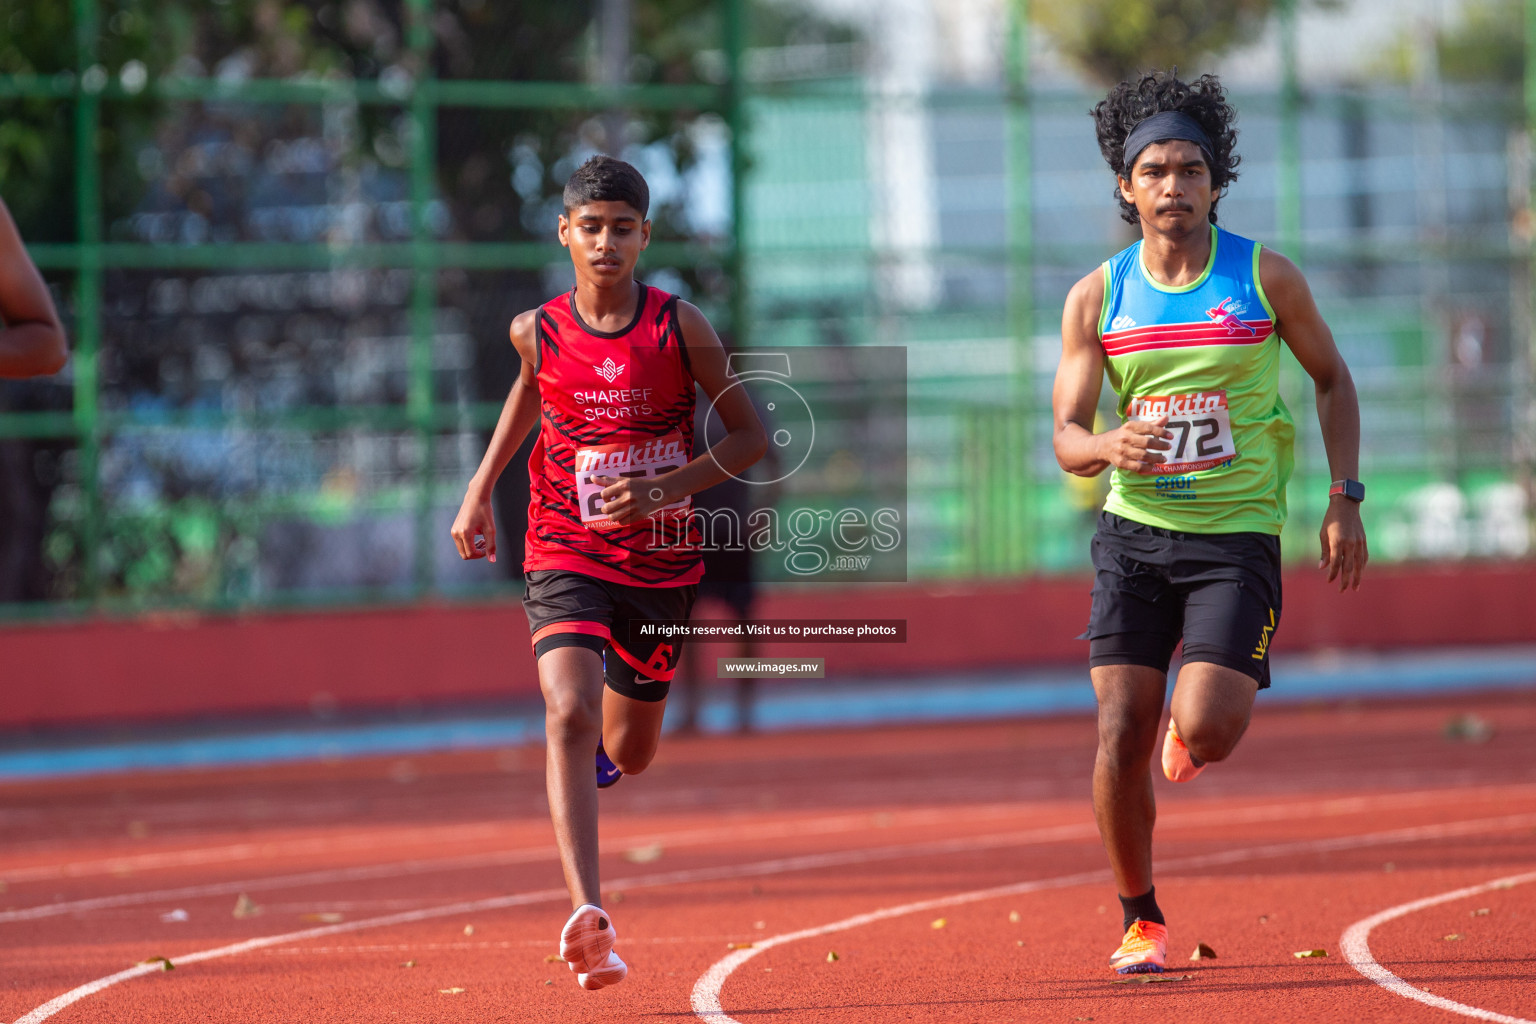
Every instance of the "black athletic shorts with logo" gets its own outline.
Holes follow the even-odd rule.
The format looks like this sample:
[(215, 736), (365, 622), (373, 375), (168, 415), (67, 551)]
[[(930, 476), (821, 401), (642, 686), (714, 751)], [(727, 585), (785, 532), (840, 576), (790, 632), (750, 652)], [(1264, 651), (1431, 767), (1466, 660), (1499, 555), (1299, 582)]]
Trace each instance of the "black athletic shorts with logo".
[(1257, 532), (1214, 534), (1188, 533), (1150, 526), (1102, 511), (1090, 552), (1096, 572), (1089, 626), (1082, 638), (1090, 639), (1090, 666), (1141, 664), (1167, 672), (1175, 646), (1183, 639), (1183, 662), (1212, 662), (1254, 677), (1261, 689), (1270, 686), (1269, 645), (1281, 617), (1280, 538)]
[(605, 685), (621, 695), (648, 702), (666, 699), (682, 647), (680, 638), (642, 639), (635, 624), (651, 621), (688, 621), (698, 584), (664, 587), (640, 586), (611, 582), (578, 572), (563, 570), (537, 570), (525, 573), (524, 606), (530, 625), (536, 659), (550, 650), (570, 645), (598, 652), (603, 658)]

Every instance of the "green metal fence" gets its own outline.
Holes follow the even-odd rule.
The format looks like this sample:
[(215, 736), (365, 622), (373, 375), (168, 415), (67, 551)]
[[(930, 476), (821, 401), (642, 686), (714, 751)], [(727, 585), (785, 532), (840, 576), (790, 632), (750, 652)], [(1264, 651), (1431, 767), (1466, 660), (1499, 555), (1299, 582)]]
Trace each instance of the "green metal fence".
[[(74, 194), (74, 237), (61, 240), (32, 233), (30, 251), (59, 296), (73, 347), (66, 400), (16, 401), (47, 385), (12, 386), (0, 408), (0, 442), (32, 444), (19, 458), (49, 456), (46, 520), (37, 541), (50, 576), (41, 600), (0, 604), (0, 616), (189, 605), (202, 608), (411, 599), (442, 591), (465, 594), (517, 587), (510, 574), (447, 577), (438, 548), (486, 432), (494, 423), (511, 374), (461, 351), (488, 342), (468, 337), (453, 300), (504, 291), (508, 274), (546, 274), (569, 260), (553, 241), (553, 217), (504, 241), (454, 241), (437, 223), (441, 177), (461, 170), (440, 164), (438, 128), (446, 111), (480, 110), (579, 121), (609, 110), (690, 123), (709, 116), (724, 124), (730, 171), (741, 171), (740, 74), (745, 12), (741, 0), (721, 0), (718, 12), (722, 66), (712, 82), (603, 86), (577, 81), (462, 80), (434, 76), (433, 0), (406, 0), (404, 60), (418, 72), (370, 79), (266, 80), (223, 75), (144, 77), (102, 63), (98, 51), (108, 6), (97, 0), (72, 0), (75, 66), (50, 73), (0, 76), (0, 105), (50, 103), (72, 122), (71, 178), (54, 183)], [(222, 119), (234, 131), (271, 121), (305, 122), (316, 136), (335, 118), (393, 117), (405, 149), (395, 184), (404, 190), (394, 205), (395, 235), (314, 242), (177, 236), (196, 216), (185, 212), (134, 214), (168, 239), (113, 238), (104, 207), (100, 141), (118, 106), (147, 98), (163, 104), (162, 121)], [(131, 392), (102, 377), (135, 360), (172, 359), (155, 346), (180, 316), (229, 314), (223, 326), (236, 333), (269, 311), (254, 294), (287, 293), (283, 311), (384, 317), (393, 369), (382, 394), (282, 402), (157, 401), (151, 387)], [(388, 556), (394, 570), (351, 582), (260, 582), (255, 551), (274, 524), (301, 522), (335, 533), (376, 530), (381, 515), (393, 523), (374, 539), (388, 552), (356, 550), (354, 561)], [(744, 335), (736, 231), (706, 237), (659, 230), (646, 265), (676, 278), (708, 277), (695, 296), (723, 329)], [(398, 448), (396, 464), (373, 481), (348, 480), (348, 459), (286, 487), (270, 464), (313, 461), (313, 448)], [(174, 468), (192, 458), (251, 463), (247, 486), (176, 485)], [(155, 465), (156, 480), (136, 492), (126, 463)], [(303, 130), (258, 141), (254, 148), (305, 143)], [(499, 369), (502, 379), (466, 397), (464, 383)], [(231, 346), (206, 349), (230, 371)], [(356, 170), (333, 166), (325, 188), (335, 191), (333, 179)], [(514, 307), (497, 312), (501, 340)], [(339, 311), (348, 288), (365, 296)], [(409, 571), (399, 572), (399, 549), (408, 548)]]
[[(53, 103), (71, 122), (74, 237), (30, 236), (33, 255), (63, 297), (75, 351), (67, 399), (0, 405), (0, 456), (26, 438), (26, 472), (50, 478), (30, 520), (48, 579), (0, 618), (116, 609), (273, 607), (515, 593), (516, 557), (497, 569), (457, 565), (445, 533), (514, 369), (502, 340), (509, 317), (563, 287), (564, 253), (547, 241), (551, 198), (530, 185), (524, 217), (495, 240), (464, 241), (444, 226), (443, 182), (475, 170), (442, 162), (442, 127), (468, 109), (546, 120), (574, 139), (585, 119), (616, 108), (657, 119), (642, 143), (714, 147), (728, 207), (714, 228), (672, 218), (646, 256), (645, 275), (687, 291), (738, 344), (908, 347), (908, 572), (913, 579), (1082, 571), (1102, 483), (1062, 475), (1050, 451), (1049, 395), (1061, 302), (1070, 284), (1131, 239), (1117, 217), (1085, 112), (1097, 97), (1032, 75), (1025, 3), (1010, 4), (1005, 68), (991, 85), (884, 89), (869, 66), (750, 78), (743, 0), (723, 0), (714, 72), (682, 84), (602, 88), (580, 81), (508, 82), (430, 76), (300, 81), (171, 76), (136, 84), (98, 63), (96, 0), (74, 0), (75, 66), (55, 73), (0, 79), (0, 103)], [(1299, 260), (1354, 371), (1362, 400), (1367, 523), (1377, 559), (1517, 558), (1530, 552), (1532, 459), (1530, 126), (1536, 126), (1536, 84), (1524, 97), (1442, 88), (1306, 91), (1296, 79), (1294, 12), (1284, 4), (1277, 39), (1286, 73), (1269, 91), (1237, 91), (1244, 174), (1222, 203), (1222, 222)], [(321, 202), (274, 204), (246, 237), (221, 241), (198, 224), (198, 192), (108, 212), (96, 142), (121, 106), (147, 94), (185, 114), (188, 136), (157, 148), (194, 164), (236, 159), (193, 131), (212, 119), (225, 134), (255, 133), (267, 161), (302, 167), (315, 139), (350, 138), (372, 117), (401, 150), (389, 175), (332, 165)], [(1288, 359), (1281, 387), (1300, 428), (1285, 553), (1298, 562), (1311, 556), (1328, 477), (1306, 379)], [(560, 155), (526, 140), (515, 124), (483, 142), (497, 173), (553, 180)], [(410, 0), (406, 44), (430, 68), (432, 0)], [(318, 243), (290, 226), (323, 208), (336, 221)], [(152, 184), (191, 173), (146, 165)], [(348, 227), (351, 208), (367, 208), (368, 228)], [(678, 176), (664, 159), (652, 183)], [(699, 191), (673, 182), (678, 203)]]

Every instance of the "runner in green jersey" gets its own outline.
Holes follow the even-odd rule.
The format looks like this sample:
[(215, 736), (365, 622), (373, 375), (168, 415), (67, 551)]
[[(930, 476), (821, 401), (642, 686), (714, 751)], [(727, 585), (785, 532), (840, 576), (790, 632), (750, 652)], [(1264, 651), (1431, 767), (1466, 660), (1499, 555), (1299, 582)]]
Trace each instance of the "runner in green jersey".
[[(1065, 471), (1087, 477), (1113, 468), (1112, 489), (1092, 547), (1096, 574), (1089, 628), (1091, 676), (1098, 702), (1099, 745), (1094, 774), (1094, 810), (1121, 896), (1126, 934), (1110, 965), (1122, 974), (1163, 970), (1168, 932), (1152, 886), (1152, 835), (1155, 812), (1151, 769), (1173, 650), (1183, 640), (1183, 655), (1161, 758), (1168, 779), (1184, 782), (1231, 753), (1248, 724), (1256, 693), (1269, 685), (1269, 647), (1281, 610), (1279, 541), (1292, 462), (1293, 423), (1278, 393), (1279, 345), (1285, 343), (1315, 383), (1317, 410), (1334, 485), (1321, 532), (1321, 568), (1344, 589), (1358, 586), (1368, 552), (1358, 509), (1359, 411), (1352, 378), (1298, 268), (1278, 253), (1216, 227), (1216, 204), (1236, 175), (1234, 112), (1214, 75), (1187, 83), (1160, 72), (1118, 85), (1093, 111), (1101, 152), (1115, 174), (1122, 217), (1142, 230), (1140, 240), (1079, 281), (1068, 295), (1063, 316), (1063, 352), (1053, 392), (1055, 454)], [(1094, 434), (1095, 409), (1105, 373), (1119, 398), (1120, 426)]]

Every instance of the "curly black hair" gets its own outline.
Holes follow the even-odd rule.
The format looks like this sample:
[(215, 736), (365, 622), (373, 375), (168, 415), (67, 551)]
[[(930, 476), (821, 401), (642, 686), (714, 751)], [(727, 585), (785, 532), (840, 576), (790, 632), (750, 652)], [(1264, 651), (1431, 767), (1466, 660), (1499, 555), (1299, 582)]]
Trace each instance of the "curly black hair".
[[(1240, 158), (1234, 151), (1237, 133), (1235, 109), (1227, 102), (1224, 89), (1216, 75), (1205, 74), (1189, 83), (1178, 80), (1175, 71), (1146, 73), (1137, 81), (1121, 81), (1090, 113), (1095, 122), (1100, 153), (1117, 176), (1125, 176), (1124, 142), (1137, 123), (1154, 114), (1166, 111), (1176, 111), (1186, 114), (1200, 124), (1212, 141), (1214, 152), (1210, 153), (1213, 199), (1208, 219), (1214, 224), (1217, 220), (1217, 203), (1225, 188), (1238, 177)], [(1117, 182), (1114, 195), (1121, 208), (1121, 218), (1132, 225), (1139, 222), (1139, 212), (1120, 193)]]

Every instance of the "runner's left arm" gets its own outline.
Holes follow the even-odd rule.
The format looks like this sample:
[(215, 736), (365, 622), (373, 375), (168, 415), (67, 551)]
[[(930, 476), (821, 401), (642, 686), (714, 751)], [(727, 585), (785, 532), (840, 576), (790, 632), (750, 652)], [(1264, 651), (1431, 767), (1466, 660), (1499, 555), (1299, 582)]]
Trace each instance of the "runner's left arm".
[(694, 379), (698, 382), (718, 413), (727, 433), (720, 441), (678, 469), (639, 483), (624, 478), (608, 484), (602, 492), (605, 502), (602, 511), (621, 525), (637, 522), (666, 505), (719, 483), (734, 475), (739, 475), (761, 458), (767, 449), (766, 433), (744, 387), (731, 387), (737, 380), (729, 374), (724, 350), (713, 328), (703, 314), (689, 302), (679, 301), (677, 308), (678, 323)]
[[(1303, 274), (1290, 260), (1266, 248), (1261, 250), (1259, 270), (1262, 287), (1276, 315), (1276, 329), (1314, 382), (1318, 415), (1332, 479), (1358, 478), (1360, 423), (1358, 400), (1352, 377), (1328, 327), (1321, 316)], [(1347, 588), (1358, 589), (1363, 569), (1368, 559), (1367, 542), (1357, 503), (1339, 495), (1331, 496), (1320, 534), (1321, 552), (1319, 568), (1327, 567), (1329, 583), (1338, 580), (1341, 592)]]

